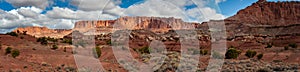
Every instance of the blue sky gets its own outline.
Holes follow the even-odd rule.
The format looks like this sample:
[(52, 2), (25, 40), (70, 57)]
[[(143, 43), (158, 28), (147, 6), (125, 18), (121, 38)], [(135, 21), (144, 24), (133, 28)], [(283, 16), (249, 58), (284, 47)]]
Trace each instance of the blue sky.
[(47, 27), (53, 29), (68, 29), (73, 28), (76, 21), (85, 20), (107, 20), (116, 19), (123, 16), (143, 16), (166, 17), (172, 17), (179, 18), (187, 22), (199, 22), (199, 23), (211, 20), (219, 20), (231, 16), (235, 14), (240, 10), (249, 6), (258, 0), (0, 0), (0, 33), (8, 32), (18, 27), (36, 26), (40, 26)]
[[(221, 14), (225, 15), (226, 17), (234, 15), (236, 12), (248, 6), (257, 1), (258, 0), (225, 0), (227, 1), (220, 2), (218, 5), (220, 9)], [(64, 7), (71, 8), (74, 10), (78, 10), (75, 8), (77, 7), (70, 4), (71, 0), (64, 0), (66, 1), (58, 0), (54, 0), (54, 5), (51, 6), (46, 8), (43, 12), (44, 14), (47, 11), (52, 9), (52, 7), (56, 6), (60, 7)], [(123, 8), (127, 8), (132, 5), (135, 4), (145, 2), (142, 0), (122, 0), (122, 2), (119, 6)], [(0, 9), (7, 11), (9, 11), (17, 8), (19, 7), (15, 7), (9, 3), (5, 1), (0, 1)]]

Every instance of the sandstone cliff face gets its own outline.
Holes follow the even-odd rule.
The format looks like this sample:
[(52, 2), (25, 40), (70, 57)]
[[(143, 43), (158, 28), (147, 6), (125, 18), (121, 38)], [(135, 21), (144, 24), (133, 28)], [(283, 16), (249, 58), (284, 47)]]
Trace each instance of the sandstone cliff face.
[[(75, 27), (74, 28), (75, 30), (84, 31), (82, 32), (87, 31), (90, 29), (95, 28), (96, 32), (100, 31), (104, 32), (109, 31), (107, 32), (111, 32), (115, 30), (125, 29), (134, 30), (142, 29), (149, 30), (155, 32), (166, 32), (172, 29), (176, 29), (174, 30), (181, 29), (190, 29), (195, 28), (195, 26), (199, 23), (189, 23), (185, 22), (180, 19), (172, 18), (151, 17), (122, 17), (115, 20), (97, 21), (80, 21), (75, 23)], [(103, 30), (106, 29), (106, 31)]]
[(13, 31), (14, 32), (20, 32), (22, 33), (26, 31), (26, 34), (36, 37), (48, 37), (57, 38), (61, 38), (65, 36), (66, 35), (70, 34), (72, 31), (72, 30), (55, 29), (49, 29), (46, 27), (37, 27), (33, 26), (35, 27), (30, 27), (18, 28)]
[(242, 23), (247, 23), (259, 25), (261, 24), (266, 25), (284, 25), (295, 24), (299, 24), (300, 22), (300, 3), (299, 1), (281, 2), (267, 2), (263, 0), (261, 0), (259, 1), (244, 9), (239, 11), (236, 15), (233, 16), (228, 18), (227, 20), (238, 20), (244, 22)]
[(300, 3), (299, 1), (281, 2), (268, 2), (264, 0), (259, 0), (259, 1), (244, 9), (239, 11), (237, 14), (224, 20), (223, 20), (204, 22), (196, 28), (208, 31), (209, 27), (208, 28), (209, 24), (214, 25), (221, 24), (225, 24), (226, 26), (227, 34), (228, 38), (238, 36), (253, 35), (266, 36), (285, 35), (300, 34), (299, 29), (300, 31)]

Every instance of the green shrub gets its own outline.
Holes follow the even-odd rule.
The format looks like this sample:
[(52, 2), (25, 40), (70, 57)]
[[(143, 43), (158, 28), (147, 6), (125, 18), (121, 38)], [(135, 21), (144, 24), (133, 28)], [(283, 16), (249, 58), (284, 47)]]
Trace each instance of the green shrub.
[(208, 50), (200, 50), (200, 54), (203, 55), (207, 55), (208, 54)]
[(107, 40), (109, 41), (106, 41), (107, 46), (108, 45), (112, 45), (112, 41), (111, 40)]
[(284, 49), (284, 50), (288, 50), (289, 48), (289, 46), (285, 46)]
[(20, 55), (20, 54), (19, 50), (15, 49), (16, 50), (13, 50), (11, 54), (13, 58), (14, 58)]
[(15, 32), (10, 32), (5, 34), (13, 36), (18, 37), (18, 34)]
[(150, 48), (146, 46), (147, 47), (140, 48), (139, 51), (140, 52), (143, 54), (146, 53), (146, 54), (150, 54)]
[(58, 49), (58, 46), (57, 45), (52, 45), (52, 48), (50, 48), (54, 50)]
[(260, 59), (258, 60), (262, 59), (263, 55), (264, 54), (258, 54), (257, 57), (257, 59)]
[(288, 45), (293, 48), (297, 48), (297, 44), (296, 43), (292, 43)]
[(59, 40), (54, 38), (48, 37), (47, 37), (46, 40), (54, 42), (57, 42)]
[(241, 51), (234, 48), (229, 48), (225, 54), (225, 58), (228, 59), (236, 59), (239, 55), (241, 52)]
[(5, 54), (10, 54), (12, 49), (11, 47), (8, 47), (4, 50), (6, 51)]
[(95, 57), (98, 58), (101, 56), (102, 52), (101, 53), (101, 48), (97, 46), (95, 49)]
[(43, 45), (47, 45), (48, 43), (47, 38), (45, 37), (40, 37), (42, 38), (38, 38), (37, 41), (38, 42), (39, 42)]
[(72, 44), (72, 40), (70, 39), (63, 39), (62, 43), (67, 43), (71, 45)]
[(257, 52), (252, 50), (248, 50), (245, 55), (249, 58), (253, 58), (257, 53)]

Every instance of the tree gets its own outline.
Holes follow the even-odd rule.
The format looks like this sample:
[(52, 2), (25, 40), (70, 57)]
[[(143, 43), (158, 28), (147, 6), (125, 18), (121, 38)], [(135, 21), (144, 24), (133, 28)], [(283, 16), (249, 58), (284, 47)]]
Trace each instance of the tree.
[(27, 31), (23, 31), (23, 35), (27, 35)]
[(98, 45), (95, 49), (95, 56), (96, 58), (100, 58), (101, 54), (102, 54), (101, 49)]
[(11, 53), (12, 48), (10, 47), (8, 47), (4, 50), (6, 51), (5, 54), (7, 54)]
[(20, 54), (19, 50), (15, 49), (16, 50), (13, 50), (11, 54), (13, 58), (14, 58), (20, 55)]
[(262, 59), (263, 55), (264, 54), (258, 54), (257, 57), (257, 59)]
[(236, 59), (239, 55), (241, 52), (241, 51), (234, 48), (229, 48), (225, 54), (225, 58), (228, 59)]
[(252, 50), (248, 50), (245, 55), (249, 58), (253, 58), (256, 54), (257, 52)]

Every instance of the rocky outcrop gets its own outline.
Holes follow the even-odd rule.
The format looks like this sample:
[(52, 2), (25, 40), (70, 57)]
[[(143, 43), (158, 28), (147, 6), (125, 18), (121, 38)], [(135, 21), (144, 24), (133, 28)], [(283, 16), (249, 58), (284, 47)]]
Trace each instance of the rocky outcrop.
[(247, 7), (247, 8), (241, 10), (235, 15), (231, 17), (227, 18), (227, 20), (238, 20), (244, 22), (242, 23), (247, 23), (257, 25), (283, 25), (296, 24), (300, 24), (300, 2), (298, 1), (279, 2), (266, 2), (265, 0), (261, 0), (257, 2), (252, 4), (252, 5)]
[[(143, 29), (148, 30), (155, 32), (161, 33), (166, 32), (173, 29), (175, 30), (180, 29), (190, 29), (195, 28), (195, 26), (199, 23), (189, 23), (185, 22), (180, 19), (172, 18), (174, 17), (169, 18), (155, 17), (122, 17), (115, 20), (97, 21), (82, 21), (76, 22), (74, 29), (76, 30), (83, 31), (89, 31), (89, 29), (97, 28), (94, 30), (98, 30), (96, 32), (102, 31), (103, 32), (111, 32), (113, 28), (116, 30), (124, 29), (135, 30)], [(103, 30), (105, 29), (106, 31)]]
[(13, 31), (13, 32), (17, 32), (22, 33), (26, 32), (26, 34), (36, 37), (48, 37), (57, 38), (61, 38), (65, 36), (66, 35), (70, 34), (72, 31), (73, 30), (59, 29), (49, 29), (46, 27), (39, 27), (33, 26), (35, 27), (30, 27), (18, 28)]
[(241, 10), (235, 15), (224, 20), (215, 20), (207, 22), (203, 22), (201, 25), (197, 26), (197, 28), (202, 30), (207, 31), (212, 28), (209, 28), (209, 25), (212, 25), (225, 24), (227, 33), (227, 37), (229, 38), (237, 36), (257, 35), (260, 36), (268, 36), (287, 35), (291, 35), (300, 34), (299, 29), (300, 31), (300, 3), (299, 1), (295, 1), (275, 2), (268, 2), (265, 0), (259, 0), (258, 2), (254, 3), (246, 8)]

